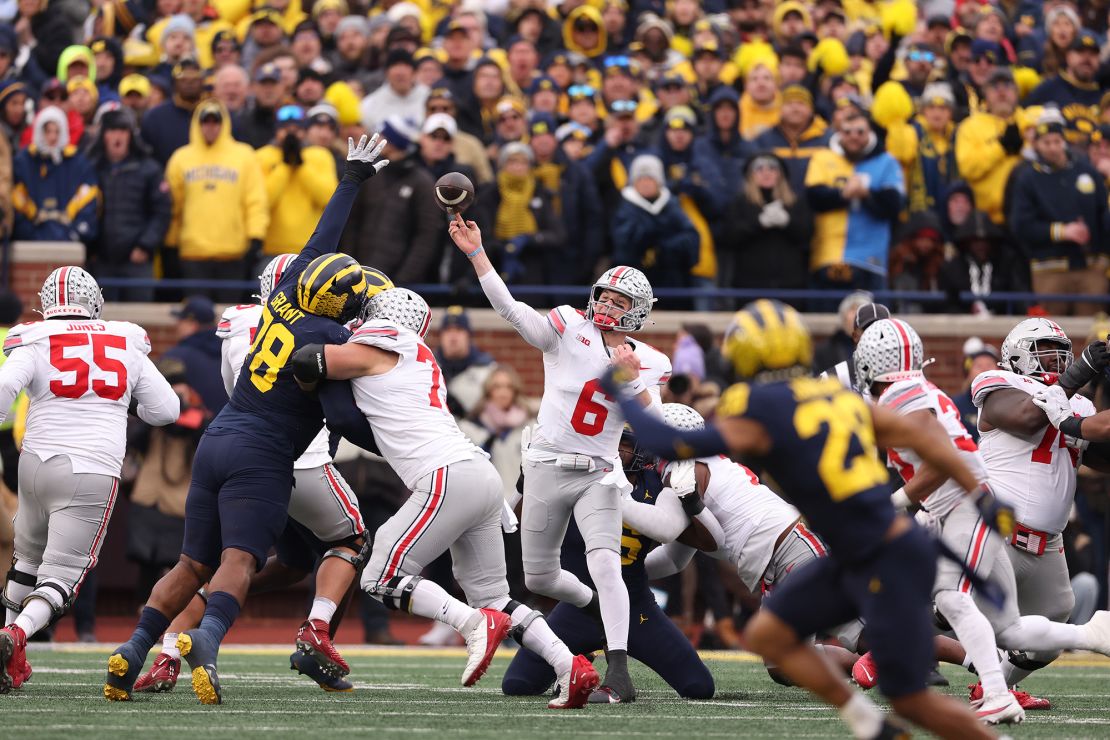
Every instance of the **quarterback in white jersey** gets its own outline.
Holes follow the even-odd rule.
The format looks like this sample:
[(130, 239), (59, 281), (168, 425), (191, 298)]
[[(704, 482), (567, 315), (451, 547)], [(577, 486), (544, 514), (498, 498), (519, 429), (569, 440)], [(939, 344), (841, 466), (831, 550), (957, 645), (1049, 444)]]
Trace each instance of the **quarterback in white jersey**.
[(30, 405), (19, 465), (19, 510), (15, 520), (14, 560), (3, 595), (7, 627), (0, 631), (0, 694), (22, 684), (31, 673), (23, 652), (27, 638), (47, 626), (70, 606), (87, 574), (95, 566), (116, 498), (125, 449), (128, 408), (134, 403), (136, 413), (146, 423), (162, 427), (175, 421), (180, 413), (180, 398), (148, 357), (151, 347), (146, 330), (130, 322), (100, 320), (103, 297), (95, 279), (79, 267), (67, 266), (52, 271), (39, 293), (44, 321), (20, 324), (9, 330), (3, 349), (7, 359), (0, 370), (0, 401), (7, 410), (21, 390), (27, 389)]
[[(980, 677), (979, 695), (973, 697), (978, 715), (987, 723), (1020, 722), (1025, 717), (1021, 701), (1008, 690), (996, 646), (1014, 650), (1090, 649), (1104, 651), (1110, 648), (1110, 613), (1101, 612), (1086, 626), (1056, 624), (1041, 616), (1019, 616), (1018, 588), (1002, 537), (986, 525), (977, 506), (955, 482), (936, 473), (909, 449), (888, 449), (888, 457), (907, 485), (891, 496), (896, 507), (920, 503), (925, 511), (919, 517), (939, 530), (939, 536), (951, 552), (964, 554), (964, 567), (997, 585), (1006, 597), (1001, 609), (974, 597), (972, 584), (959, 564), (947, 558), (939, 560), (933, 595), (936, 608), (952, 627)], [(939, 420), (968, 467), (985, 483), (989, 473), (973, 439), (968, 435), (953, 401), (924, 377), (923, 345), (918, 334), (908, 323), (897, 319), (879, 321), (864, 332), (855, 355), (857, 377), (878, 399), (877, 403), (905, 416), (931, 416)], [(999, 500), (1009, 501), (999, 492)]]
[[(398, 511), (375, 532), (372, 554), (360, 580), (364, 590), (390, 607), (447, 623), (465, 637), (469, 657), (461, 680), (464, 686), (474, 685), (485, 672), (500, 642), (511, 630), (520, 643), (544, 657), (559, 676), (563, 690), (550, 708), (581, 708), (600, 679), (587, 659), (572, 655), (539, 613), (510, 598), (501, 529), (503, 494), (499, 475), (486, 454), (462, 433), (447, 407), (446, 392), (438, 364), (423, 339), (430, 322), (430, 310), (420, 295), (397, 287), (370, 298), (363, 311), (364, 321), (344, 346), (308, 346), (293, 355), (297, 380), (309, 384), (323, 378), (351, 379), (357, 410), (342, 399), (334, 404), (326, 382), (320, 392), (329, 426), (337, 427), (353, 442), (365, 438), (359, 426), (368, 423), (380, 452), (412, 493)], [(468, 603), (454, 599), (436, 583), (419, 577), (423, 568), (450, 548), (455, 574)]]
[[(636, 268), (621, 266), (606, 271), (593, 286), (585, 313), (563, 305), (545, 315), (514, 299), (483, 250), (479, 227), (457, 216), (448, 228), (454, 242), (473, 264), (483, 290), (495, 311), (513, 325), (524, 340), (543, 352), (545, 379), (538, 424), (523, 459), (524, 488), (521, 524), (521, 542), (526, 586), (533, 592), (568, 602), (600, 617), (606, 633), (608, 664), (602, 688), (614, 703), (635, 700), (635, 690), (627, 670), (629, 599), (620, 568), (620, 489), (628, 484), (620, 467), (618, 451), (623, 422), (617, 402), (600, 389), (600, 379), (610, 366), (618, 366), (628, 380), (622, 391), (647, 406), (660, 409), (659, 387), (670, 378), (670, 360), (647, 344), (629, 339), (628, 334), (642, 328), (655, 300), (648, 279)], [(589, 574), (597, 589), (596, 593), (560, 566), (560, 548), (572, 514), (585, 542)]]

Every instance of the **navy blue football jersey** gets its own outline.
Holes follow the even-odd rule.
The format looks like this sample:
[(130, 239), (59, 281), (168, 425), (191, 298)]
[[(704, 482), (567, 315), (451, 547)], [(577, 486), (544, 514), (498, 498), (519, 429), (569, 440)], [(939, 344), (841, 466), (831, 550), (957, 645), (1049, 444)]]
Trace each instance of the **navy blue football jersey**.
[(294, 351), (308, 344), (344, 344), (351, 333), (335, 320), (310, 314), (298, 307), (296, 300), (297, 280), (303, 270), (315, 258), (335, 251), (359, 186), (354, 182), (342, 181), (324, 211), (316, 230), (298, 257), (287, 267), (281, 281), (269, 295), (229, 402), (208, 428), (212, 431), (232, 430), (249, 434), (265, 441), (295, 459), (301, 455), (322, 427), (324, 416), (317, 394), (303, 391), (296, 383), (290, 361)]
[[(637, 594), (650, 592), (644, 559), (649, 551), (659, 544), (635, 530), (624, 526), (621, 538), (621, 552), (622, 576), (632, 599)], [(561, 557), (562, 566), (592, 588), (593, 582), (589, 575), (585, 553), (585, 544), (572, 517), (562, 548)], [(632, 498), (638, 501), (654, 505), (656, 497), (663, 486), (659, 476), (652, 470), (646, 470), (636, 476)]]
[(806, 377), (783, 382), (753, 385), (737, 384), (725, 391), (718, 408), (718, 417), (739, 416), (759, 422), (773, 439), (770, 453), (757, 459), (806, 519), (809, 526), (826, 540), (833, 555), (846, 563), (865, 559), (880, 545), (895, 516), (886, 468), (879, 460), (870, 408), (864, 399), (834, 378), (820, 379)]

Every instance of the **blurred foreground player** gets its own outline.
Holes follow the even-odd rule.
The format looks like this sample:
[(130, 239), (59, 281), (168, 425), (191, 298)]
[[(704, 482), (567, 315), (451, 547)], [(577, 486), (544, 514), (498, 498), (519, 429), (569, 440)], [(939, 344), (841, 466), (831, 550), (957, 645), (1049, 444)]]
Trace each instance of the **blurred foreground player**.
[[(502, 512), (505, 507), (500, 476), (485, 453), (462, 434), (448, 408), (440, 369), (424, 340), (432, 315), (425, 301), (413, 291), (397, 288), (374, 295), (365, 306), (362, 323), (344, 346), (308, 346), (297, 351), (292, 359), (298, 381), (311, 385), (324, 378), (350, 379), (357, 409), (342, 395), (335, 397), (333, 383), (325, 383), (320, 392), (329, 426), (357, 444), (376, 439), (379, 451), (412, 493), (398, 511), (375, 532), (373, 549), (361, 577), (362, 589), (389, 607), (447, 623), (465, 637), (468, 657), (462, 677), (463, 686), (471, 686), (483, 676), (500, 642), (511, 632), (519, 642), (539, 652), (558, 674), (565, 691), (548, 705), (554, 709), (581, 708), (600, 679), (586, 658), (573, 655), (552, 632), (541, 614), (509, 596), (502, 532)], [(439, 585), (418, 575), (424, 568), (450, 548), (456, 578), (465, 593), (468, 604), (453, 598)]]
[(368, 143), (364, 136), (357, 146), (350, 139), (346, 171), (311, 238), (270, 297), (229, 402), (209, 426), (197, 450), (187, 503), (185, 536), (180, 562), (155, 586), (132, 637), (110, 656), (104, 694), (108, 700), (128, 700), (149, 650), (169, 624), (169, 616), (182, 611), (202, 583), (209, 581), (209, 597), (200, 627), (180, 634), (176, 643), (192, 669), (193, 690), (203, 704), (216, 704), (222, 701), (216, 666), (219, 646), (237, 616), (247, 593), (251, 574), (264, 566), (268, 551), (283, 530), (294, 480), (293, 465), (324, 425), (319, 399), (298, 388), (289, 361), (296, 347), (319, 342), (344, 342), (351, 334), (343, 325), (358, 314), (368, 285), (360, 265), (348, 256), (334, 253), (360, 185), (387, 165), (388, 159), (374, 163), (385, 144), (375, 135)]
[[(715, 689), (713, 677), (687, 638), (658, 605), (651, 590), (645, 566), (655, 545), (652, 540), (626, 525), (621, 536), (622, 575), (629, 592), (630, 606), (629, 654), (655, 672), (684, 699), (711, 699)], [(585, 653), (600, 650), (604, 645), (604, 631), (594, 616), (582, 609), (561, 601), (548, 616), (548, 622), (555, 633), (572, 651)], [(625, 473), (632, 488), (630, 498), (649, 507), (657, 500), (663, 489), (662, 482), (652, 468), (652, 458), (636, 448), (634, 435), (627, 428), (622, 435), (619, 449)], [(502, 689), (506, 695), (538, 695), (548, 690), (556, 678), (552, 670), (537, 654), (522, 648), (514, 657), (503, 678)], [(576, 525), (571, 521), (562, 548), (562, 567), (591, 585), (585, 559), (585, 547)], [(608, 696), (596, 691), (601, 702), (608, 702)], [(687, 528), (691, 525), (686, 521), (678, 526)]]
[(150, 342), (145, 330), (131, 322), (99, 320), (104, 298), (94, 278), (79, 267), (67, 266), (52, 271), (39, 293), (44, 320), (16, 325), (8, 331), (3, 350), (7, 358), (0, 370), (0, 409), (8, 410), (16, 396), (26, 387), (31, 401), (19, 464), (19, 510), (15, 522), (14, 558), (3, 596), (7, 627), (0, 631), (0, 694), (20, 686), (32, 673), (24, 652), (26, 639), (60, 617), (72, 604), (88, 572), (95, 567), (116, 499), (125, 449), (128, 408), (133, 403), (138, 416), (149, 425), (164, 426), (177, 420), (181, 400), (148, 357)]
[[(937, 421), (913, 423), (882, 408), (871, 409), (861, 397), (834, 380), (810, 378), (811, 339), (795, 309), (775, 301), (759, 300), (738, 311), (726, 335), (724, 349), (739, 377), (753, 381), (732, 386), (721, 399), (718, 423), (701, 430), (679, 431), (644, 413), (641, 408), (622, 399), (621, 405), (643, 446), (668, 460), (700, 457), (727, 452), (752, 456), (777, 480), (811, 526), (829, 545), (830, 556), (811, 561), (772, 593), (744, 631), (750, 647), (777, 666), (790, 679), (836, 707), (856, 738), (895, 737), (901, 730), (868, 699), (852, 689), (806, 638), (821, 630), (860, 616), (865, 624), (865, 634), (880, 671), (880, 687), (898, 713), (938, 735), (949, 738), (992, 737), (971, 711), (953, 699), (932, 692), (925, 686), (933, 655), (931, 593), (936, 571), (937, 546), (927, 534), (892, 506), (886, 470), (878, 458), (876, 445), (909, 447), (976, 497), (987, 522), (1006, 528), (1013, 514), (998, 505), (961, 460)], [(616, 384), (608, 374), (602, 383), (611, 394)]]

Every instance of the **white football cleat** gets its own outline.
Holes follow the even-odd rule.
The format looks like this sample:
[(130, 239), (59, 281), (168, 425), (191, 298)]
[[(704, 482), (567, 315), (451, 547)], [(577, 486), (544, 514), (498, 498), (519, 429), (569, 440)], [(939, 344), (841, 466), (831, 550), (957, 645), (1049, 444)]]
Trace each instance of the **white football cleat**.
[(498, 647), (511, 628), (511, 619), (509, 615), (500, 611), (489, 609), (479, 609), (482, 620), (465, 638), (468, 655), (467, 665), (462, 675), (462, 686), (473, 686), (485, 673)]
[(975, 710), (976, 714), (980, 720), (989, 725), (1021, 723), (1025, 717), (1025, 711), (1011, 692), (1007, 691), (1003, 693), (985, 696), (981, 703)]

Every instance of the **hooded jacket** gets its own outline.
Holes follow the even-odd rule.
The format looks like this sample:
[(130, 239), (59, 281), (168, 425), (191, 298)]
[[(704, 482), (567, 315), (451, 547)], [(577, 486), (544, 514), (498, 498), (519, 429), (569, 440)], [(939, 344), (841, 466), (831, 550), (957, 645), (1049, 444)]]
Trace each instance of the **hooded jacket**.
[[(64, 113), (56, 107), (47, 107), (35, 119), (31, 146), (17, 153), (13, 165), (14, 188), (11, 201), (15, 212), (13, 238), (36, 241), (90, 241), (96, 237), (99, 229), (98, 216), (100, 193), (94, 170), (86, 158), (70, 144), (68, 124)], [(51, 122), (59, 126), (60, 132), (58, 143), (53, 147), (46, 147), (43, 133), (46, 124)]]
[(713, 111), (720, 103), (729, 102), (739, 115), (739, 94), (732, 87), (722, 86), (715, 89), (709, 98), (706, 107), (707, 132), (694, 141), (695, 156), (714, 162), (724, 182), (725, 192), (723, 196), (726, 202), (732, 199), (740, 186), (744, 165), (755, 149), (752, 144), (743, 139), (736, 128), (729, 132), (729, 139), (725, 139), (714, 118)]
[(715, 234), (711, 224), (717, 224), (728, 203), (724, 180), (713, 160), (703, 155), (692, 143), (685, 151), (674, 150), (663, 136), (659, 152), (668, 180), (668, 186), (699, 235), (699, 259), (691, 271), (692, 275), (711, 279), (717, 276), (717, 250), (715, 239), (720, 237), (719, 228)]
[(154, 161), (133, 132), (130, 150), (125, 158), (113, 164), (103, 152), (103, 128), (89, 156), (97, 175), (102, 193), (103, 209), (100, 234), (95, 247), (98, 258), (103, 263), (118, 265), (128, 262), (133, 248), (138, 246), (152, 256), (160, 249), (169, 225), (172, 207), (168, 185), (164, 182), (162, 168)]
[(811, 158), (815, 152), (828, 146), (831, 134), (825, 121), (815, 113), (809, 126), (795, 139), (790, 138), (779, 124), (761, 134), (754, 142), (758, 149), (772, 152), (784, 162), (790, 183), (797, 194), (803, 192), (805, 186), (806, 174)]
[(614, 247), (613, 262), (637, 267), (643, 270), (653, 287), (687, 287), (691, 284), (690, 271), (697, 262), (699, 254), (699, 234), (683, 211), (676, 198), (664, 187), (656, 201), (648, 202), (630, 185), (621, 189), (621, 200), (612, 219), (611, 226)]
[(264, 253), (274, 255), (287, 252), (299, 252), (316, 227), (326, 205), (338, 184), (334, 158), (328, 150), (320, 146), (303, 145), (300, 151), (303, 164), (293, 167), (284, 162), (282, 147), (268, 144), (256, 152), (264, 177), (270, 214), (269, 226), (264, 243)]
[[(241, 258), (246, 252), (249, 240), (265, 238), (269, 222), (269, 211), (266, 198), (265, 183), (255, 152), (247, 145), (234, 141), (231, 135), (231, 122), (226, 108), (213, 98), (197, 106), (192, 118), (188, 144), (175, 152), (166, 166), (166, 178), (173, 200), (173, 212), (166, 244), (179, 247), (181, 260), (231, 260)], [(212, 145), (205, 143), (200, 126), (200, 113), (217, 106), (222, 114), (221, 131)], [(329, 161), (328, 168), (334, 172), (334, 165)]]
[[(806, 190), (810, 207), (816, 213), (811, 269), (816, 270), (832, 265), (845, 264), (882, 275), (886, 274), (892, 224), (897, 220), (905, 199), (905, 190), (902, 171), (897, 161), (879, 146), (876, 135), (872, 134), (862, 157), (854, 162), (846, 157), (836, 134), (830, 139), (829, 148), (817, 151), (812, 158), (806, 176)], [(854, 175), (865, 175), (870, 180), (868, 197), (853, 201), (844, 200), (840, 190), (844, 182)]]
[[(608, 37), (600, 12), (595, 7), (588, 5), (583, 5), (572, 10), (563, 22), (562, 35), (565, 48), (569, 51), (577, 52), (591, 59), (599, 57), (606, 53), (608, 46)], [(592, 48), (584, 48), (575, 43), (573, 39), (573, 25), (579, 18), (586, 18), (593, 21), (597, 25), (598, 31), (598, 38), (597, 45)]]
[(98, 79), (94, 53), (85, 45), (71, 45), (64, 49), (58, 59), (56, 74), (57, 79), (64, 84), (68, 82), (68, 67), (72, 64), (79, 61), (84, 62), (88, 68), (88, 78), (94, 82)]

